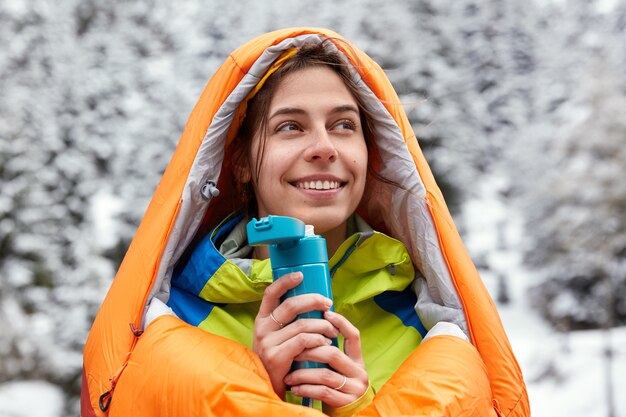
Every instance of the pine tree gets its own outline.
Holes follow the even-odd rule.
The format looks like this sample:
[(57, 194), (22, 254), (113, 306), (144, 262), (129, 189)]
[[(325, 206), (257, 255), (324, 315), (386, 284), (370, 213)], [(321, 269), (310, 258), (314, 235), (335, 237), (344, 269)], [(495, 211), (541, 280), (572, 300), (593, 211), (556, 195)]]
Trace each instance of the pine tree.
[[(537, 189), (535, 211), (529, 222), (535, 244), (528, 252), (529, 261), (541, 267), (548, 279), (536, 289), (536, 293), (545, 315), (553, 322), (565, 322), (573, 328), (602, 327), (612, 316), (614, 325), (626, 323), (626, 294), (618, 289), (626, 287), (626, 272), (622, 266), (626, 257), (626, 220), (623, 215), (626, 209), (626, 184), (621, 180), (626, 164), (626, 96), (615, 93), (621, 90), (624, 82), (620, 77), (620, 72), (600, 56), (590, 78), (594, 80), (587, 91), (587, 100), (580, 103), (581, 119), (552, 148), (552, 167), (544, 172), (544, 182), (536, 184)], [(612, 295), (607, 306), (608, 295)]]

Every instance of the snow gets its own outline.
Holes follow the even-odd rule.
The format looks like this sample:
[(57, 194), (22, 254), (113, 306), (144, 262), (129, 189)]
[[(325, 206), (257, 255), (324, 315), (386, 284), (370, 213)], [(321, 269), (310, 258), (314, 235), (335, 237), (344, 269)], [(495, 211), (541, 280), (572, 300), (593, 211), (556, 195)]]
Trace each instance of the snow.
[(596, 9), (601, 13), (610, 13), (615, 10), (615, 9), (619, 3), (620, 0), (601, 0), (596, 2)]
[(114, 196), (110, 190), (104, 188), (99, 190), (93, 197), (91, 210), (93, 218), (94, 235), (98, 237), (96, 244), (103, 248), (108, 248), (112, 246), (116, 243), (116, 237), (120, 232), (116, 229), (117, 225), (114, 219), (119, 213), (123, 204), (119, 199)]
[[(607, 417), (607, 388), (605, 384), (607, 377), (605, 350), (605, 339), (607, 335), (602, 331), (578, 331), (567, 334), (560, 334), (546, 328), (541, 322), (535, 321), (536, 326), (528, 325), (535, 320), (518, 316), (528, 315), (528, 311), (522, 312), (515, 312), (508, 308), (501, 308), (500, 311), (514, 349), (525, 376), (531, 402), (532, 415), (541, 417), (558, 416)], [(616, 411), (616, 416), (626, 416), (626, 398), (623, 394), (623, 388), (626, 383), (626, 328), (618, 328), (609, 332), (614, 358), (609, 372), (612, 379), (613, 401)]]
[(0, 417), (62, 417), (64, 410), (65, 396), (61, 389), (50, 383), (43, 381), (32, 380), (30, 381), (22, 381), (10, 382), (0, 385)]
[[(494, 299), (498, 297), (498, 276), (505, 276), (511, 302), (497, 306), (514, 352), (522, 370), (529, 394), (532, 417), (608, 417), (606, 378), (612, 378), (614, 417), (626, 417), (626, 396), (622, 393), (626, 383), (626, 327), (615, 328), (608, 331), (600, 330), (566, 332), (559, 332), (550, 327), (528, 303), (527, 290), (538, 279), (532, 280), (533, 272), (525, 268), (519, 253), (523, 237), (519, 214), (514, 206), (503, 200), (501, 190), (506, 187), (506, 182), (502, 177), (492, 176), (479, 186), (480, 191), (475, 198), (467, 202), (464, 213), (465, 241), (471, 254), (479, 258), (487, 257), (486, 263), (490, 268), (480, 271)], [(606, 364), (607, 345), (612, 353), (612, 363), (609, 371)]]

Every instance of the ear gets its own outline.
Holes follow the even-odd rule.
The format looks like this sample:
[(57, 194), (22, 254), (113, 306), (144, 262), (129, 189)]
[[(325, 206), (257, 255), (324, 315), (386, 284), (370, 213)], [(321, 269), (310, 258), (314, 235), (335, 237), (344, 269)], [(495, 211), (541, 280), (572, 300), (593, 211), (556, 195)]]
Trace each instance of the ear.
[(248, 184), (251, 180), (251, 172), (250, 167), (246, 164), (242, 165), (244, 166), (239, 166), (235, 168), (236, 172), (237, 172), (236, 177), (238, 181), (242, 184)]
[(232, 171), (235, 181), (240, 184), (244, 185), (250, 182), (252, 177), (251, 172), (249, 159), (250, 158), (246, 157), (244, 150), (239, 149), (234, 152), (232, 159)]

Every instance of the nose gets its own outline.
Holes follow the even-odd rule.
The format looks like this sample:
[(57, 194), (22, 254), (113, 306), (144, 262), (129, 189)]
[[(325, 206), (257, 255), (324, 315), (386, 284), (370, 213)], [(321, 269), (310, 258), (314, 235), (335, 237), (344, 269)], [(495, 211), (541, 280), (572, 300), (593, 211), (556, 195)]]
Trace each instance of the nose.
[(317, 161), (327, 161), (332, 162), (337, 159), (337, 150), (333, 141), (326, 129), (324, 129), (320, 132), (315, 134), (312, 139), (312, 143), (308, 146), (305, 152), (305, 159), (310, 162)]

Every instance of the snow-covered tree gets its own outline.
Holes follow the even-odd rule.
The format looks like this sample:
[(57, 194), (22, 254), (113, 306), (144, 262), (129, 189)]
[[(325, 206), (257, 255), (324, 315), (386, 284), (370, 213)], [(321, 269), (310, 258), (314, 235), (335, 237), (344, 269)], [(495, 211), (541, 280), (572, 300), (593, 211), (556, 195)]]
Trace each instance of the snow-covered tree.
[(173, 83), (159, 84), (166, 61), (160, 54), (169, 47), (167, 34), (159, 30), (158, 22), (164, 20), (164, 13), (151, 13), (152, 20), (141, 17), (150, 12), (123, 2), (102, 4), (74, 1), (53, 4), (43, 1), (0, 3), (0, 33), (4, 47), (1, 54), (0, 85), (4, 98), (0, 103), (0, 179), (2, 194), (0, 201), (0, 313), (3, 335), (0, 344), (0, 381), (20, 377), (48, 379), (63, 387), (66, 392), (75, 394), (79, 390), (83, 343), (117, 265), (169, 156), (183, 124), (178, 91)]
[(551, 321), (566, 328), (601, 327), (610, 321), (614, 324), (626, 323), (626, 233), (626, 182), (622, 181), (626, 170), (626, 94), (614, 94), (624, 90), (624, 80), (619, 70), (606, 61), (599, 58), (594, 72), (588, 75), (593, 80), (586, 88), (585, 102), (579, 103), (579, 122), (572, 125), (569, 131), (556, 139), (550, 151), (551, 166), (540, 167), (543, 180), (535, 183), (532, 210), (528, 215), (532, 244), (527, 253), (527, 259), (544, 273), (547, 279), (535, 289), (538, 304)]

